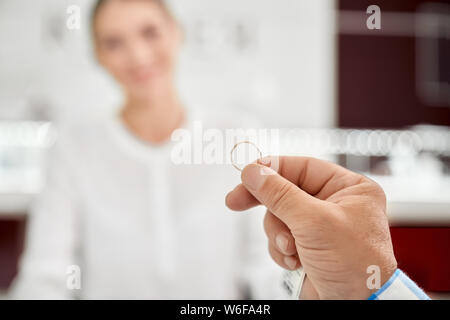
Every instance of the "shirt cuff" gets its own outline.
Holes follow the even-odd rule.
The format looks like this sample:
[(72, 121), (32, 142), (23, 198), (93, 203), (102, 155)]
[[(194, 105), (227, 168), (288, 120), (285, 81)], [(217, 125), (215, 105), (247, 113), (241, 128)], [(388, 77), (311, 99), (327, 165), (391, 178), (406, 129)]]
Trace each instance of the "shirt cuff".
[(431, 300), (417, 285), (405, 274), (399, 269), (397, 269), (388, 281), (376, 292), (369, 297), (368, 300)]

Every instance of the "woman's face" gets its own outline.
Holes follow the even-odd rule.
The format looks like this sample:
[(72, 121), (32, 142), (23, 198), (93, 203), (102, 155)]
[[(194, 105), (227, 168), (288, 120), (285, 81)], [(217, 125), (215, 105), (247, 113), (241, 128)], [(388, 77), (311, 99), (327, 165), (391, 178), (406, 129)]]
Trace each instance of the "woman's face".
[(178, 27), (172, 18), (157, 4), (151, 1), (143, 0), (124, 1), (120, 0), (112, 0), (104, 4), (97, 15), (94, 28), (97, 54), (100, 62), (116, 79), (125, 89), (129, 95), (139, 98), (153, 96), (159, 92), (165, 92), (173, 83), (173, 75), (180, 39)]

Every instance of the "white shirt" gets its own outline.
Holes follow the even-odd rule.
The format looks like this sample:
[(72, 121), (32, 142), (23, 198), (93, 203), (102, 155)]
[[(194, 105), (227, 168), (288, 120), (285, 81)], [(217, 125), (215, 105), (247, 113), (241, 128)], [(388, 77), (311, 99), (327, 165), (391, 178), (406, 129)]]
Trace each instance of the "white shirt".
[[(11, 291), (11, 298), (62, 299), (77, 297), (88, 299), (231, 299), (246, 297), (249, 289), (253, 298), (280, 298), (281, 286), (278, 276), (280, 272), (267, 253), (267, 241), (263, 233), (261, 209), (258, 213), (233, 213), (224, 206), (225, 194), (240, 182), (239, 173), (230, 165), (175, 165), (171, 160), (172, 142), (161, 147), (151, 146), (140, 141), (127, 130), (115, 114), (102, 120), (63, 130), (49, 161), (49, 174), (46, 189), (38, 198), (31, 211), (25, 252), (22, 258), (20, 272)], [(68, 286), (68, 268), (73, 265), (81, 267), (81, 290), (71, 290)], [(215, 128), (232, 128), (225, 117), (217, 115), (211, 123)], [(203, 118), (203, 126), (208, 127), (208, 120)], [(195, 120), (190, 116), (187, 127)]]

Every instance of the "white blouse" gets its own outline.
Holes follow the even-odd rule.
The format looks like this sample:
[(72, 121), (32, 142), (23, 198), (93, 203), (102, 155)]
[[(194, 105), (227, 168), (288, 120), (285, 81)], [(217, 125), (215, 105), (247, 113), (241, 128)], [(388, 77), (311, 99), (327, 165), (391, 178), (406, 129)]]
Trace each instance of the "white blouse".
[[(280, 270), (269, 257), (262, 224), (263, 210), (259, 208), (250, 213), (233, 213), (224, 206), (225, 194), (240, 182), (239, 173), (229, 165), (176, 165), (171, 160), (172, 142), (159, 147), (145, 144), (130, 133), (116, 114), (104, 118), (61, 130), (57, 144), (50, 153), (47, 184), (45, 190), (36, 200), (30, 215), (25, 251), (20, 263), (20, 272), (9, 295), (14, 299), (50, 299), (230, 299), (245, 298), (274, 299), (282, 297)], [(211, 122), (202, 113), (201, 118), (194, 118), (192, 111), (185, 127), (190, 130), (194, 120), (202, 120), (203, 127), (234, 128), (228, 125), (234, 121), (230, 117), (214, 115)], [(80, 266), (81, 289), (75, 289), (68, 284), (70, 266)]]

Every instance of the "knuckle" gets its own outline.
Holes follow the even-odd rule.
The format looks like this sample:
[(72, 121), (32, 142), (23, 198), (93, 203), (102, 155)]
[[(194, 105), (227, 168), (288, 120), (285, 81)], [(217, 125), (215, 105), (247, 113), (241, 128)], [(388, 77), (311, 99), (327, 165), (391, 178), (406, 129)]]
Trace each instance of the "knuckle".
[(377, 195), (385, 201), (386, 201), (386, 195), (383, 188), (377, 183), (373, 181), (373, 186), (375, 194)]
[(376, 182), (364, 176), (363, 181), (365, 181), (361, 184), (363, 187), (362, 193), (368, 195), (369, 195), (378, 200), (384, 205), (385, 205), (386, 201), (386, 195), (382, 187)]
[(291, 255), (296, 253), (297, 252), (294, 238), (292, 237), (288, 237), (288, 243), (287, 247), (286, 254), (291, 254)]

